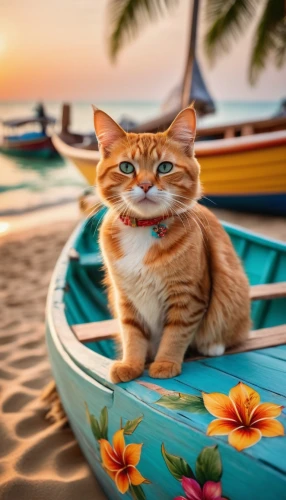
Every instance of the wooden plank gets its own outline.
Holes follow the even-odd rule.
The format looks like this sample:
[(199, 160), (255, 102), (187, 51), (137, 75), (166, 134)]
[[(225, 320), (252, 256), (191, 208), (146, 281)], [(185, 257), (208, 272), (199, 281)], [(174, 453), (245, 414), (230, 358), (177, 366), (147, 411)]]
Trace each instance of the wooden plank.
[[(72, 328), (79, 341), (83, 342), (96, 341), (102, 340), (116, 336), (119, 331), (119, 325), (117, 320), (108, 320), (106, 321), (75, 325)], [(286, 282), (252, 286), (250, 289), (250, 297), (252, 301), (259, 300), (286, 297)], [(266, 332), (261, 331), (261, 334), (270, 334), (270, 328)], [(251, 331), (251, 338), (255, 334)], [(269, 346), (276, 345), (278, 344), (269, 344)], [(258, 332), (255, 336), (260, 335)]]
[[(245, 352), (267, 348), (276, 346), (286, 344), (286, 325), (280, 325), (275, 327), (260, 329), (249, 332), (249, 338), (242, 343), (232, 348), (226, 350), (225, 354), (232, 354)], [(196, 360), (209, 359), (203, 356), (191, 356), (184, 361), (192, 361)]]
[[(256, 330), (249, 332), (249, 338), (242, 343), (232, 348), (226, 350), (225, 355), (229, 354), (233, 354), (240, 353), (272, 347), (281, 345), (286, 344), (286, 325), (280, 325), (275, 327), (267, 328)], [(197, 360), (210, 359), (203, 356), (188, 356), (185, 361), (193, 361)]]
[[(238, 353), (286, 344), (286, 325), (279, 325), (279, 326), (252, 331), (249, 334), (249, 338), (244, 342), (226, 351), (226, 354), (231, 354)], [(79, 341), (83, 343), (88, 342), (95, 342), (115, 338), (119, 332), (119, 323), (117, 319), (109, 320), (84, 324), (74, 325), (73, 324), (72, 329)], [(187, 360), (201, 359), (205, 358), (202, 356), (194, 356), (196, 357), (187, 358)]]
[(256, 330), (252, 330), (249, 334), (249, 339), (255, 339), (264, 338), (267, 336), (273, 337), (277, 335), (281, 336), (286, 335), (286, 325), (282, 324), (274, 327), (264, 328)]
[(278, 283), (273, 283), (269, 284), (257, 285), (250, 287), (250, 298), (252, 301), (259, 300), (268, 300), (270, 299), (286, 297), (286, 282), (282, 282)]
[(119, 323), (117, 319), (108, 320), (102, 321), (83, 324), (73, 325), (72, 329), (76, 336), (79, 341), (84, 343), (86, 342), (99, 341), (113, 338), (117, 336), (119, 332)]
[(271, 328), (267, 328), (254, 331), (250, 332), (249, 338), (244, 342), (233, 348), (227, 350), (226, 354), (240, 353), (268, 347), (272, 347), (277, 346), (282, 344), (286, 344), (286, 325), (281, 325)]

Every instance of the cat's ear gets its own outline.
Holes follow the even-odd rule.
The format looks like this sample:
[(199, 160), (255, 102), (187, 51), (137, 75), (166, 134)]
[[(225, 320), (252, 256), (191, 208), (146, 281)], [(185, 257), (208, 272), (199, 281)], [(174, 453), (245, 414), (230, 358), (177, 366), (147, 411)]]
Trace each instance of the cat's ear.
[(167, 135), (171, 138), (177, 142), (181, 143), (186, 153), (191, 156), (193, 153), (193, 145), (196, 133), (196, 114), (194, 108), (190, 106), (179, 113), (172, 123), (167, 131)]
[(125, 132), (109, 115), (93, 106), (94, 116), (94, 125), (95, 131), (100, 148), (101, 152), (104, 156), (108, 156), (113, 145), (117, 140), (122, 139), (127, 136)]

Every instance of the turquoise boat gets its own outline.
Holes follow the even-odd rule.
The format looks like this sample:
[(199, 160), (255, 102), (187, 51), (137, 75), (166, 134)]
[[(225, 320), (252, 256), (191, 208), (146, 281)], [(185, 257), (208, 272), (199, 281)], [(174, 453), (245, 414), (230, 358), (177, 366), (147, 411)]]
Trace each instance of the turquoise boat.
[(231, 500), (282, 500), (286, 498), (286, 438), (284, 434), (286, 415), (286, 285), (286, 244), (267, 239), (229, 224), (224, 225), (246, 270), (251, 286), (253, 330), (244, 344), (218, 358), (186, 358), (181, 375), (169, 380), (150, 379), (146, 371), (142, 377), (131, 382), (115, 385), (109, 381), (108, 372), (116, 353), (114, 337), (117, 327), (116, 320), (110, 318), (102, 282), (103, 275), (102, 262), (97, 240), (98, 226), (103, 213), (99, 213), (96, 217), (80, 224), (63, 249), (52, 278), (48, 297), (46, 318), (48, 351), (57, 388), (72, 429), (84, 454), (108, 498), (114, 500), (124, 498), (156, 500), (172, 499)]

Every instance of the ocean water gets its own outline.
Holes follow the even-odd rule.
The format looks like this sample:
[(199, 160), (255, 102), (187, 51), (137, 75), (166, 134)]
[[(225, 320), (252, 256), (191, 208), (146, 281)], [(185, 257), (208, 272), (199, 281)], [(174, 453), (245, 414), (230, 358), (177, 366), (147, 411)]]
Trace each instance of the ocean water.
[[(58, 158), (47, 160), (30, 160), (6, 156), (0, 153), (0, 216), (15, 215), (48, 206), (65, 203), (76, 199), (86, 185), (84, 180), (73, 165), (69, 162)], [(270, 117), (278, 111), (279, 102), (240, 102), (220, 102), (216, 104), (217, 110), (215, 114), (207, 116), (199, 121), (199, 125), (206, 125), (218, 124), (257, 118)], [(160, 102), (105, 102), (95, 104), (111, 115), (114, 119), (119, 120), (124, 116), (129, 117), (141, 123), (156, 116), (160, 113)], [(92, 111), (90, 103), (73, 103), (72, 108), (72, 130), (80, 132), (91, 132), (93, 127), (92, 118)], [(35, 103), (28, 102), (22, 103), (0, 103), (0, 119), (24, 117), (32, 115)], [(46, 103), (45, 106), (48, 113), (60, 120), (61, 112), (61, 103)]]

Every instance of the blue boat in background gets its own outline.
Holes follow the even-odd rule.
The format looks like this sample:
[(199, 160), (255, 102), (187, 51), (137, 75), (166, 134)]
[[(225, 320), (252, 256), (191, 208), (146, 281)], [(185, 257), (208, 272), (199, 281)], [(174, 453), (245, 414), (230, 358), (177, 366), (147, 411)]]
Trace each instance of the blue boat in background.
[(55, 149), (51, 140), (51, 127), (56, 123), (55, 119), (46, 115), (43, 105), (39, 104), (36, 108), (36, 115), (31, 117), (5, 120), (0, 121), (2, 131), (0, 139), (0, 152), (10, 155), (16, 156), (38, 158), (49, 158), (57, 155), (56, 149)]

